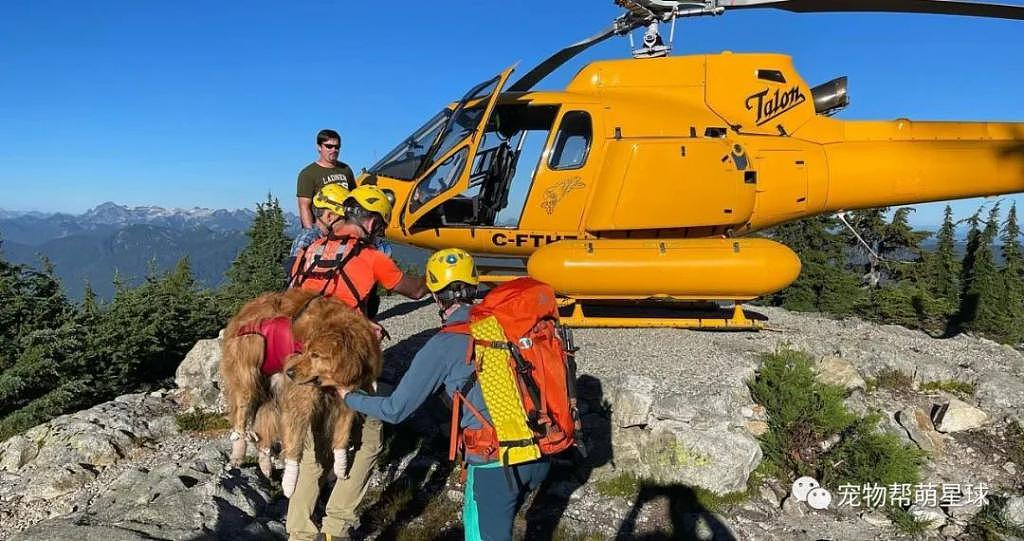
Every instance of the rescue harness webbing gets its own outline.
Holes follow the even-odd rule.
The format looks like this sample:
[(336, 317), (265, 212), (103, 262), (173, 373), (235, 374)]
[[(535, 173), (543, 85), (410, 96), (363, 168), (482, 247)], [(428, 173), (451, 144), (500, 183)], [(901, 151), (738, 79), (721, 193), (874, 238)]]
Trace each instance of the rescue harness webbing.
[[(326, 261), (322, 261), (323, 255), (327, 247), (327, 243), (319, 244), (310, 264), (306, 265), (306, 253), (302, 254), (302, 259), (298, 264), (298, 271), (293, 279), (292, 287), (300, 287), (307, 280), (313, 278), (324, 280), (324, 284), (319, 293), (323, 297), (332, 282), (336, 283), (336, 278), (340, 276), (351, 293), (356, 303), (356, 308), (368, 316), (368, 302), (369, 294), (362, 296), (351, 279), (344, 270), (345, 265), (360, 253), (365, 245), (365, 241), (357, 237), (353, 244), (340, 259), (336, 257)], [(349, 236), (336, 237), (328, 236), (329, 241), (339, 243), (339, 249), (354, 238)]]

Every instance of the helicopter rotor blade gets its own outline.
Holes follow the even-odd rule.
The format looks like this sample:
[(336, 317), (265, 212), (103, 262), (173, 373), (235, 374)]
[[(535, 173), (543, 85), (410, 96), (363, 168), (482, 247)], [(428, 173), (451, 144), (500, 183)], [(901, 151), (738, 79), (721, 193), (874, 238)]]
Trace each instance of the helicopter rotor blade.
[(561, 49), (533, 68), (508, 87), (507, 91), (527, 91), (549, 74), (582, 51), (612, 36), (629, 30), (623, 30), (621, 24), (618, 19), (614, 24), (598, 33), (585, 39)]
[(752, 8), (771, 8), (802, 13), (827, 12), (881, 12), (941, 14), (1024, 20), (1024, 5), (1016, 4), (1001, 4), (954, 0), (715, 0), (715, 4), (728, 10)]
[(942, 14), (1020, 20), (1024, 20), (1024, 4), (1002, 4), (956, 0), (616, 0), (617, 4), (631, 9), (615, 20), (611, 26), (594, 35), (560, 50), (529, 71), (509, 87), (507, 91), (527, 91), (549, 74), (582, 51), (614, 35), (620, 35), (656, 20), (667, 21), (675, 17), (707, 16), (721, 15), (725, 10), (763, 8), (771, 8), (800, 13), (833, 12), (876, 12)]

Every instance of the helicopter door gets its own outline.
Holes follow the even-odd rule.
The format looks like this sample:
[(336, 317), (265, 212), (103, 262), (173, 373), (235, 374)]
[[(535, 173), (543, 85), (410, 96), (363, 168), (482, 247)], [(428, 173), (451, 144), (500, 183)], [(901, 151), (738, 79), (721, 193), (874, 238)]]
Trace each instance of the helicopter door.
[(468, 166), (472, 161), (484, 137), (484, 127), (491, 115), (501, 91), (514, 69), (513, 65), (494, 78), (476, 86), (461, 100), (452, 113), (446, 126), (435, 143), (437, 158), (420, 177), (400, 217), (400, 225), (407, 235), (411, 226), (437, 206), (467, 189), (472, 168)]
[(594, 133), (601, 133), (599, 113), (592, 104), (563, 104), (560, 116), (555, 123), (543, 159), (538, 166), (528, 204), (519, 227), (548, 231), (577, 231), (581, 224), (585, 204), (601, 161), (590, 156), (595, 143)]

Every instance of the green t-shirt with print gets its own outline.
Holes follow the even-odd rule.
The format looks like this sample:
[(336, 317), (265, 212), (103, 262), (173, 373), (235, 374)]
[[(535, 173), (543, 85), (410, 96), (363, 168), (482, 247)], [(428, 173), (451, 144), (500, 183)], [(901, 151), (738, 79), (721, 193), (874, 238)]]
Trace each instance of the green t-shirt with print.
[(297, 183), (297, 197), (312, 199), (321, 188), (328, 184), (336, 183), (349, 190), (355, 188), (355, 176), (351, 168), (343, 162), (337, 162), (334, 167), (324, 167), (314, 161), (299, 172)]

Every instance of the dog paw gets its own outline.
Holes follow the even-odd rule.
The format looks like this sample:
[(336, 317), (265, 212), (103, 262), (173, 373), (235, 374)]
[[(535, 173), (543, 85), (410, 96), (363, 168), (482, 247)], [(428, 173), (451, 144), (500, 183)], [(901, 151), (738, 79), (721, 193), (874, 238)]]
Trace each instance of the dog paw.
[(230, 462), (233, 467), (239, 467), (243, 461), (245, 456), (247, 445), (247, 441), (240, 438), (232, 441), (232, 446)]
[(255, 443), (259, 442), (259, 437), (257, 433), (253, 431), (248, 431), (246, 435), (249, 440)]
[(297, 461), (291, 460), (286, 460), (281, 482), (283, 492), (286, 498), (290, 498), (295, 490), (298, 478), (299, 470), (299, 465)]
[(268, 478), (271, 476), (273, 468), (272, 458), (270, 449), (260, 449), (258, 460), (260, 470)]

